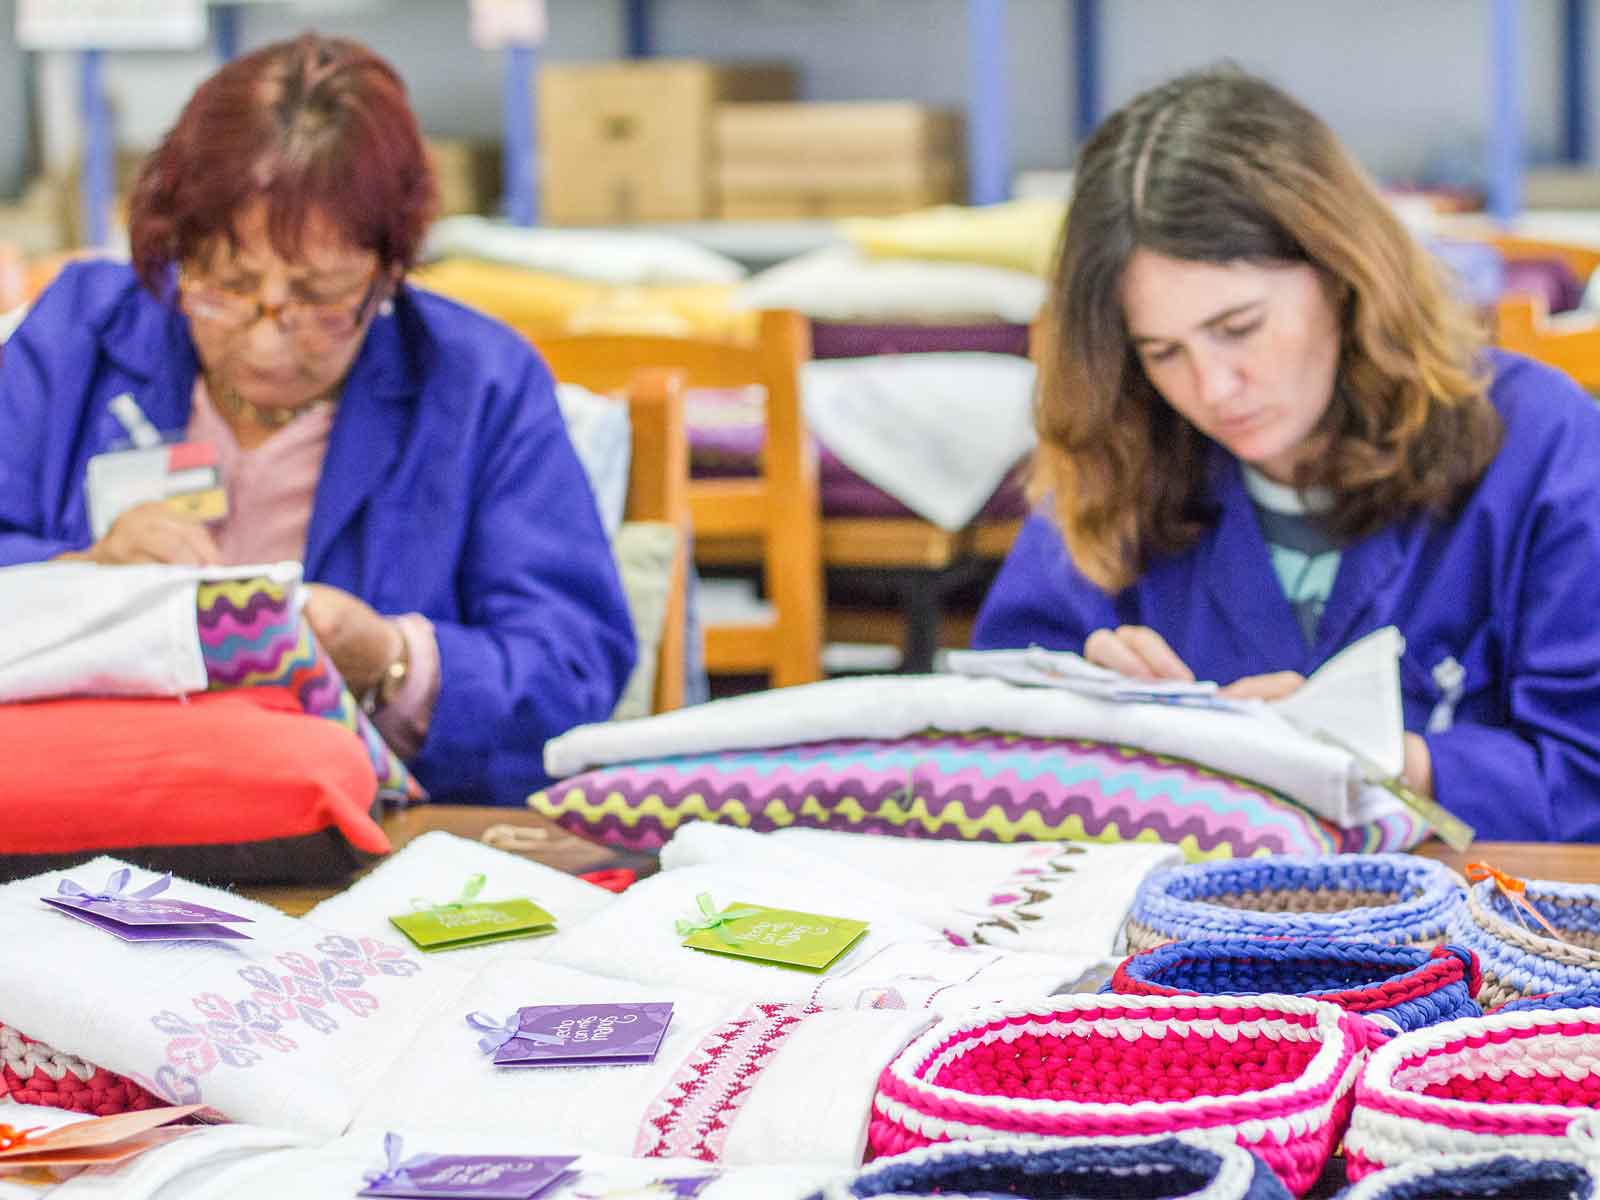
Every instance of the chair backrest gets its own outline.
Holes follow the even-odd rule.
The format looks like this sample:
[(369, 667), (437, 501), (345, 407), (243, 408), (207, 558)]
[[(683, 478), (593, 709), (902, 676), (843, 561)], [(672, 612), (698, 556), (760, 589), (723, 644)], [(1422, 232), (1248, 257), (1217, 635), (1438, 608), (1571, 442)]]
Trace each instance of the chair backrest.
[(1542, 298), (1519, 294), (1503, 297), (1497, 306), (1495, 314), (1495, 343), (1502, 348), (1523, 354), (1567, 372), (1586, 390), (1600, 394), (1600, 319), (1584, 319), (1579, 322), (1552, 323)]
[(809, 682), (821, 675), (822, 599), (820, 501), (816, 452), (806, 430), (800, 388), (800, 371), (809, 354), (809, 325), (801, 315), (790, 312), (763, 312), (755, 343), (673, 337), (591, 334), (533, 338), (557, 379), (607, 393), (625, 387), (639, 370), (666, 368), (681, 372), (687, 387), (716, 389), (760, 385), (766, 394), (766, 434), (760, 474), (756, 479), (690, 480), (690, 507), (697, 543), (719, 538), (756, 539), (773, 617), (772, 622), (707, 627), (706, 666), (711, 673), (767, 672), (774, 687)]

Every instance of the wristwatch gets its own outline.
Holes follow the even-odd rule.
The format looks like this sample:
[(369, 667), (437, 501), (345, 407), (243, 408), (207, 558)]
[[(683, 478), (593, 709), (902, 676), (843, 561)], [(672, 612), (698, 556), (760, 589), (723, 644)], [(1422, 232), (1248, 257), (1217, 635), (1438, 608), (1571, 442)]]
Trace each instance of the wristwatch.
[(402, 633), (400, 650), (396, 656), (384, 669), (374, 684), (364, 693), (359, 702), (362, 709), (369, 717), (374, 716), (386, 707), (400, 691), (409, 676), (409, 645)]

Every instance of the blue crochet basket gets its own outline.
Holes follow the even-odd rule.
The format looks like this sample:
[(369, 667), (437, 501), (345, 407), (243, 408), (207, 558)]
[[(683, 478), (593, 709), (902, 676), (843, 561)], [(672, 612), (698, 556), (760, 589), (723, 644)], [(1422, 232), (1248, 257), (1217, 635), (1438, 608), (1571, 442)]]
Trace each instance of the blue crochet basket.
[(1126, 927), (1128, 949), (1137, 952), (1173, 941), (1238, 937), (1355, 940), (1428, 946), (1442, 941), (1452, 919), (1464, 906), (1465, 889), (1459, 877), (1438, 862), (1409, 855), (1330, 855), (1319, 859), (1277, 856), (1187, 865), (1151, 876), (1138, 890)]
[(1600, 886), (1527, 880), (1523, 896), (1556, 930), (1561, 940), (1549, 935), (1541, 925), (1509, 898), (1492, 877), (1472, 885), (1466, 901), (1451, 923), (1450, 940), (1476, 952), (1484, 977), (1481, 1004), (1491, 1010), (1521, 999), (1566, 992), (1600, 992)]
[(1522, 1011), (1546, 1011), (1585, 1008), (1600, 1008), (1600, 990), (1578, 990), (1527, 997), (1501, 1005), (1495, 1012)]
[(1008, 1139), (944, 1143), (879, 1160), (851, 1177), (836, 1181), (807, 1200), (908, 1200), (1006, 1196), (1047, 1200), (1051, 1198), (1173, 1200), (1202, 1194), (1206, 1200), (1291, 1200), (1291, 1193), (1264, 1162), (1239, 1145), (1170, 1136), (1151, 1138), (1105, 1139)]
[(1337, 1193), (1335, 1200), (1451, 1200), (1458, 1197), (1479, 1200), (1597, 1200), (1600, 1196), (1600, 1178), (1596, 1161), (1577, 1148), (1569, 1152), (1532, 1154), (1516, 1153), (1442, 1156), (1404, 1164), (1377, 1172)]
[(1218, 938), (1168, 943), (1124, 960), (1102, 991), (1133, 995), (1199, 995), (1286, 994), (1327, 1001), (1405, 1032), (1454, 1018), (1482, 1015), (1474, 998), (1481, 982), (1476, 961), (1470, 951), (1451, 946), (1426, 949), (1417, 946), (1323, 939), (1283, 941), (1243, 938)]

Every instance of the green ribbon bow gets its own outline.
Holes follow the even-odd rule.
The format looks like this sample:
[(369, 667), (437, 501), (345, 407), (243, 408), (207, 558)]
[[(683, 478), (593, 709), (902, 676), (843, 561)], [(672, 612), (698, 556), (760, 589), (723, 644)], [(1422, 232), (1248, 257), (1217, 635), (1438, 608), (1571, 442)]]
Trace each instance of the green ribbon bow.
[(732, 946), (739, 944), (722, 926), (727, 923), (738, 919), (760, 915), (762, 910), (751, 908), (732, 908), (717, 910), (709, 893), (699, 893), (696, 898), (700, 920), (678, 919), (674, 925), (679, 936), (686, 937), (698, 932), (707, 931), (712, 932), (727, 945)]
[(482, 873), (476, 873), (468, 878), (457, 897), (451, 901), (443, 903), (434, 903), (422, 898), (412, 898), (411, 903), (413, 910), (422, 913), (436, 913), (457, 910), (474, 902), (486, 884), (486, 876)]

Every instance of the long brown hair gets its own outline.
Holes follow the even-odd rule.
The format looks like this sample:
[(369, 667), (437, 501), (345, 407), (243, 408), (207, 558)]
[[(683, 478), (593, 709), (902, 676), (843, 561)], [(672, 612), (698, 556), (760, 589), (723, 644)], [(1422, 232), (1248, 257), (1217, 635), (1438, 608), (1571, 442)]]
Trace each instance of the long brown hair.
[(1471, 313), (1454, 299), (1430, 256), (1409, 235), (1368, 178), (1323, 121), (1277, 88), (1240, 70), (1216, 69), (1182, 76), (1135, 99), (1101, 125), (1081, 153), (1042, 341), (1033, 494), (1051, 497), (1067, 547), (1080, 571), (1109, 591), (1126, 587), (1153, 557), (1192, 545), (1214, 519), (1205, 470), (1211, 443), (1164, 401), (1148, 380), (1128, 338), (1121, 301), (1123, 271), (1136, 248), (1190, 261), (1308, 262), (1322, 272), (1341, 311), (1341, 348), (1333, 399), (1314, 434), (1327, 447), (1297, 471), (1296, 486), (1328, 488), (1334, 495), (1333, 526), (1345, 537), (1361, 537), (1413, 510), (1449, 511), (1474, 486), (1498, 450), (1501, 427), (1480, 372), (1483, 338)]

